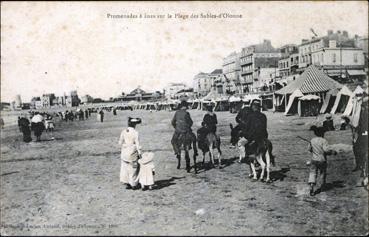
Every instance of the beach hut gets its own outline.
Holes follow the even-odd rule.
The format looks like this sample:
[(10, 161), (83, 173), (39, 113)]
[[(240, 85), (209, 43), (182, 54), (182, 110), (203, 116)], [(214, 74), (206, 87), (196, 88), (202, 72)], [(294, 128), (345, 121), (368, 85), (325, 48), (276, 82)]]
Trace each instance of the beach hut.
[(229, 100), (229, 111), (232, 113), (236, 113), (242, 108), (243, 102), (240, 96), (232, 95), (233, 96), (229, 97), (228, 102)]
[[(319, 70), (315, 65), (311, 65), (296, 79), (289, 84), (285, 87), (275, 92), (274, 95), (273, 102), (275, 103), (273, 106), (276, 112), (279, 109), (285, 107), (287, 111), (287, 105), (289, 104), (289, 100), (292, 93), (299, 89), (303, 95), (312, 94), (319, 96), (322, 100), (326, 95), (328, 91), (338, 88), (342, 88), (342, 85), (326, 75), (323, 71)], [(280, 104), (284, 102), (284, 105)]]
[(336, 88), (327, 92), (326, 96), (324, 97), (322, 106), (319, 113), (324, 114), (328, 112), (332, 109), (336, 99), (337, 95), (339, 91), (340, 90)]
[(229, 111), (230, 106), (228, 105), (230, 104), (227, 97), (221, 97), (215, 100), (216, 101), (216, 105), (215, 106), (214, 111)]
[(299, 98), (298, 99), (298, 113), (300, 117), (315, 116), (316, 116), (319, 114), (321, 105), (320, 101), (320, 97), (316, 95), (312, 95), (311, 94), (303, 96)]
[[(352, 110), (352, 102), (354, 95), (354, 94), (347, 86), (343, 86), (342, 88), (337, 95), (334, 105), (331, 111), (331, 114), (349, 112), (347, 111)], [(346, 112), (346, 108), (347, 106), (347, 110)]]
[(287, 106), (284, 114), (286, 115), (289, 114), (294, 114), (298, 113), (298, 100), (299, 98), (304, 96), (302, 92), (298, 89), (296, 89), (291, 95), (289, 99), (289, 102)]

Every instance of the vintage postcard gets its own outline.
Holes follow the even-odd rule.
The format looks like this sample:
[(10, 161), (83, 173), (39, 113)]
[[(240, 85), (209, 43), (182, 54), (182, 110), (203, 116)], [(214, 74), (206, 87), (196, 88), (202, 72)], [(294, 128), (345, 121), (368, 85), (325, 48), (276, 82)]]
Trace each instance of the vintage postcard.
[(0, 234), (4, 236), (21, 235), (81, 236), (146, 235), (194, 236), (209, 235), (245, 236), (258, 235), (368, 235), (368, 1), (263, 1), (119, 2), (21, 2), (1, 1), (1, 79)]

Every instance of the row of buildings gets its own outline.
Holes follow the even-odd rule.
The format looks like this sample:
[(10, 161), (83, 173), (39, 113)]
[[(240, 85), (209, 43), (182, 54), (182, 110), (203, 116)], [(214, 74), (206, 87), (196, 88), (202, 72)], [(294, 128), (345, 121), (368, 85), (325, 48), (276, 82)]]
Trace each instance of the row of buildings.
[(348, 83), (353, 80), (362, 80), (367, 77), (368, 61), (368, 38), (358, 36), (350, 37), (347, 31), (340, 31), (334, 32), (330, 29), (325, 36), (319, 37), (313, 32), (315, 36), (310, 39), (303, 39), (300, 44), (288, 44), (278, 48), (273, 47), (270, 40), (265, 40), (261, 43), (244, 47), (240, 51), (231, 53), (223, 59), (222, 68), (217, 69), (210, 73), (201, 72), (194, 77), (193, 82), (194, 93), (200, 97), (206, 95), (211, 91), (215, 91), (219, 94), (250, 93), (259, 93), (262, 91), (271, 91), (282, 85), (286, 85), (290, 81), (294, 80), (310, 65), (314, 64), (324, 71), (327, 75), (342, 83)]
[(84, 100), (88, 100), (93, 97), (91, 97), (87, 95), (83, 97), (81, 100), (78, 96), (77, 91), (71, 91), (69, 95), (65, 94), (61, 96), (57, 96), (53, 93), (44, 94), (40, 97), (32, 97), (30, 104), (30, 108), (37, 109), (55, 107), (72, 107), (77, 106), (82, 102), (88, 102)]

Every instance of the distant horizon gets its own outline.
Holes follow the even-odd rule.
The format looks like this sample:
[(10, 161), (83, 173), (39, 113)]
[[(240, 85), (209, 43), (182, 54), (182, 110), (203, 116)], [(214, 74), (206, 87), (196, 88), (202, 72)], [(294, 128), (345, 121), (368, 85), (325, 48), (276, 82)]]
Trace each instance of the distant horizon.
[[(127, 94), (139, 86), (144, 90), (149, 92), (162, 91), (170, 83), (183, 83), (192, 88), (193, 77), (200, 72), (209, 73), (216, 69), (222, 69), (222, 59), (233, 52), (238, 52), (244, 47), (262, 42), (268, 38), (275, 49), (288, 44), (300, 45), (302, 39), (312, 39), (311, 27), (320, 36), (326, 35), (328, 30), (348, 32), (351, 38), (355, 35), (368, 36), (368, 2), (359, 2), (167, 2), (101, 2), (97, 3), (77, 2), (1, 2), (1, 15), (2, 31), (1, 46), (1, 101), (11, 103), (17, 94), (21, 95), (22, 102), (28, 102), (34, 97), (49, 93), (59, 96), (76, 89), (80, 98), (86, 94), (103, 100), (119, 96), (123, 92)], [(141, 12), (156, 14), (228, 13), (233, 15), (242, 14), (242, 18), (205, 19), (111, 19), (106, 15), (128, 14)]]

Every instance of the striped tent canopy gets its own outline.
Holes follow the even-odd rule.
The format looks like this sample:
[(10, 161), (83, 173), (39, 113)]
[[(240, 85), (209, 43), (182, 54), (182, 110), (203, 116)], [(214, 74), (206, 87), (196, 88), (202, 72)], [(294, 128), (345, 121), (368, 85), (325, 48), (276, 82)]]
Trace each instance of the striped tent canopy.
[(302, 73), (300, 77), (285, 87), (275, 92), (277, 94), (285, 95), (286, 94), (292, 94), (297, 88), (304, 94), (324, 92), (331, 90), (331, 89), (342, 88), (342, 85), (329, 77), (322, 71), (313, 65), (311, 65)]

